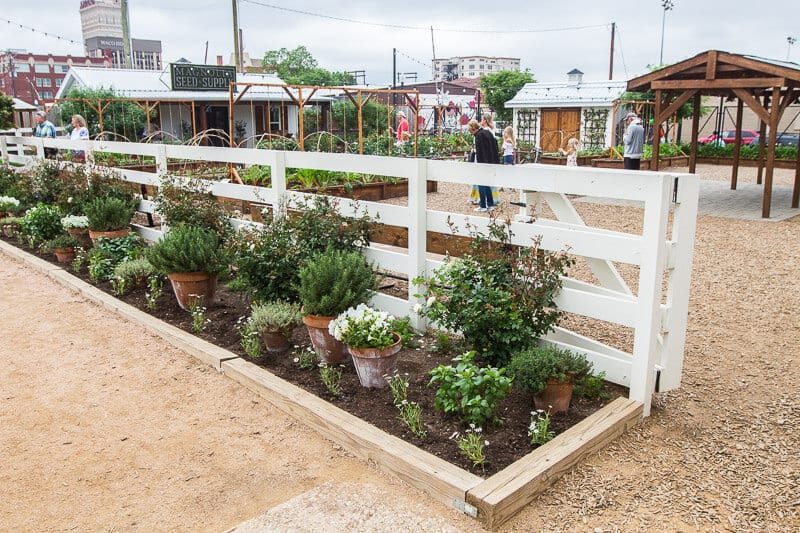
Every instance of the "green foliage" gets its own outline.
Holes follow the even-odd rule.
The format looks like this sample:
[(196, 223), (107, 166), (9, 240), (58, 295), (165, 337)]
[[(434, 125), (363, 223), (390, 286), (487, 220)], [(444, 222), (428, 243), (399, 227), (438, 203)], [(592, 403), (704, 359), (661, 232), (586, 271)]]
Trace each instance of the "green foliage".
[[(103, 130), (113, 132), (131, 142), (136, 142), (147, 125), (147, 118), (145, 112), (132, 101), (122, 100), (115, 93), (113, 89), (71, 89), (66, 98), (79, 100), (67, 100), (59, 103), (61, 123), (69, 125), (73, 114), (81, 114), (86, 120), (91, 138), (100, 133), (100, 118), (98, 114), (89, 104), (89, 99), (96, 108), (98, 99), (108, 106), (103, 110)], [(156, 113), (154, 110), (151, 114), (151, 119), (156, 118)], [(67, 131), (71, 131), (71, 126), (66, 126)], [(110, 140), (122, 140), (117, 137)]]
[(395, 372), (394, 374), (384, 376), (391, 391), (394, 405), (399, 406), (402, 402), (407, 401), (409, 383), (408, 379), (401, 376)]
[(395, 318), (392, 323), (390, 330), (401, 336), (401, 343), (404, 348), (415, 348), (419, 347), (419, 342), (417, 341), (415, 333), (412, 328), (410, 318), (408, 315), (400, 318)]
[[(125, 237), (109, 239), (103, 237), (99, 238), (97, 244), (87, 252), (87, 258), (90, 277), (95, 282), (114, 279), (115, 269), (122, 263), (140, 258), (143, 254), (144, 244), (141, 238), (134, 232)], [(124, 285), (118, 288), (123, 291), (127, 289)]]
[(372, 226), (371, 219), (366, 215), (355, 218), (343, 217), (336, 209), (337, 203), (329, 198), (320, 196), (299, 206), (299, 212), (276, 218), (268, 218), (263, 226), (257, 228), (243, 229), (234, 236), (230, 244), (233, 255), (233, 262), (237, 269), (237, 281), (256, 301), (264, 301), (281, 299), (298, 301), (299, 270), (312, 256), (326, 250), (329, 245), (342, 250), (356, 250), (369, 243), (369, 232)]
[(77, 239), (67, 234), (61, 234), (47, 241), (42, 247), (43, 250), (49, 252), (53, 252), (57, 249), (76, 248), (80, 246), (81, 242)]
[(553, 329), (562, 315), (555, 305), (555, 298), (561, 286), (561, 277), (575, 261), (564, 252), (552, 252), (540, 248), (541, 238), (536, 238), (531, 246), (515, 249), (509, 245), (512, 235), (508, 225), (490, 218), (488, 229), (490, 238), (471, 228), (472, 236), (470, 253), (455, 259), (447, 258), (428, 280), (417, 278), (414, 283), (423, 287), (427, 304), (419, 313), (433, 320), (441, 327), (462, 333), (466, 341), (490, 363), (500, 366), (506, 363), (511, 353), (529, 344)]
[(295, 302), (288, 302), (280, 300), (275, 300), (266, 302), (252, 304), (250, 322), (255, 331), (264, 332), (280, 333), (288, 337), (290, 336), (294, 328), (302, 324), (302, 317), (299, 304)]
[(193, 298), (189, 304), (189, 311), (192, 317), (192, 329), (194, 333), (201, 333), (205, 330), (206, 324), (205, 311), (208, 309), (202, 305), (202, 298)]
[(150, 277), (156, 275), (156, 270), (148, 260), (142, 256), (138, 258), (118, 263), (114, 269), (113, 278), (119, 288), (119, 292), (123, 294), (136, 286), (140, 286), (146, 283)]
[(549, 429), (551, 421), (549, 412), (540, 410), (531, 413), (532, 416), (530, 424), (528, 428), (528, 436), (530, 437), (532, 445), (542, 445), (551, 440), (555, 437), (555, 433)]
[(610, 395), (604, 391), (605, 383), (605, 372), (601, 372), (597, 374), (588, 373), (583, 380), (580, 380), (575, 383), (573, 393), (576, 395), (588, 398), (606, 398)]
[(183, 225), (173, 229), (156, 242), (147, 252), (146, 257), (157, 270), (166, 274), (192, 272), (203, 272), (213, 275), (219, 274), (227, 268), (227, 259), (218, 236), (211, 230), (205, 228)]
[(315, 350), (311, 347), (308, 347), (308, 349), (302, 351), (294, 360), (302, 370), (310, 370), (317, 367), (319, 363), (319, 357)]
[(37, 247), (65, 232), (61, 224), (61, 213), (57, 206), (40, 203), (28, 210), (22, 220), (20, 227), (22, 233), (27, 236), (32, 247)]
[(134, 212), (134, 207), (130, 203), (118, 198), (108, 197), (100, 197), (84, 205), (84, 210), (88, 220), (88, 226), (91, 231), (97, 231), (102, 232), (122, 230), (129, 226), (132, 217)]
[(261, 356), (262, 350), (262, 345), (258, 330), (254, 325), (252, 319), (248, 319), (238, 325), (237, 328), (240, 334), (240, 344), (247, 355), (253, 359), (257, 359)]
[(383, 349), (395, 344), (398, 340), (391, 328), (394, 318), (389, 313), (371, 308), (364, 303), (360, 303), (356, 307), (352, 307), (337, 316), (329, 325), (329, 332), (338, 340), (350, 347), (359, 348), (370, 348)]
[(5, 94), (0, 93), (0, 129), (10, 128), (14, 127), (13, 112), (14, 108), (13, 99)]
[(267, 187), (271, 186), (271, 168), (266, 165), (253, 165), (240, 172), (240, 177), (245, 185), (259, 185)]
[(157, 301), (163, 293), (163, 286), (164, 278), (160, 275), (156, 274), (148, 277), (148, 290), (145, 294), (147, 308), (151, 310), (155, 310), (157, 306)]
[(475, 352), (467, 352), (452, 360), (458, 365), (440, 365), (429, 372), (430, 378), (429, 385), (438, 384), (435, 399), (435, 408), (446, 413), (458, 413), (465, 422), (480, 425), (489, 420), (500, 421), (495, 412), (500, 401), (510, 392), (512, 380), (505, 375), (505, 369), (490, 367), (480, 367), (474, 363)]
[(207, 182), (198, 178), (191, 178), (187, 179), (173, 176), (164, 179), (154, 200), (158, 212), (171, 227), (186, 225), (205, 228), (212, 230), (223, 240), (230, 236), (232, 229), (228, 221), (228, 214), (209, 189)]
[(397, 407), (400, 413), (400, 417), (409, 429), (413, 435), (420, 439), (424, 439), (427, 435), (424, 423), (421, 416), (421, 406), (416, 402), (404, 400)]
[(484, 446), (489, 443), (483, 439), (481, 433), (481, 428), (471, 425), (470, 429), (467, 430), (464, 435), (459, 435), (457, 440), (460, 453), (472, 462), (474, 467), (480, 466), (482, 467), (486, 459), (484, 452)]
[(341, 390), (342, 366), (332, 366), (325, 364), (320, 364), (320, 376), (323, 383), (326, 388), (332, 396), (337, 397), (341, 395)]
[(361, 252), (341, 250), (330, 248), (314, 257), (299, 271), (299, 281), (298, 294), (306, 314), (322, 316), (336, 316), (350, 308), (366, 302), (370, 298), (372, 290), (376, 289), (376, 277), (374, 271)]
[[(387, 106), (374, 100), (371, 100), (362, 106), (362, 133), (365, 137), (376, 133), (381, 134), (387, 131), (389, 126), (388, 118), (389, 114)], [(353, 131), (357, 138), (358, 124), (358, 109), (350, 100), (338, 102), (332, 105), (331, 112), (331, 116), (337, 127), (342, 130), (346, 130), (348, 134)]]
[(305, 46), (301, 45), (291, 50), (283, 48), (266, 52), (262, 64), (265, 69), (271, 72), (275, 72), (285, 83), (296, 85), (339, 85), (352, 84), (356, 81), (352, 76), (344, 72), (331, 72), (319, 67), (317, 62)]
[(582, 355), (548, 345), (540, 347), (528, 347), (513, 355), (509, 367), (509, 371), (514, 378), (517, 387), (525, 392), (536, 395), (544, 391), (548, 380), (552, 378), (560, 382), (568, 381), (573, 383), (582, 381), (592, 368), (592, 364)]
[(480, 87), (484, 96), (484, 100), (494, 111), (498, 120), (503, 121), (511, 121), (512, 117), (512, 110), (505, 107), (505, 103), (513, 98), (526, 83), (532, 83), (536, 81), (528, 70), (520, 71), (505, 70), (483, 76), (480, 81)]

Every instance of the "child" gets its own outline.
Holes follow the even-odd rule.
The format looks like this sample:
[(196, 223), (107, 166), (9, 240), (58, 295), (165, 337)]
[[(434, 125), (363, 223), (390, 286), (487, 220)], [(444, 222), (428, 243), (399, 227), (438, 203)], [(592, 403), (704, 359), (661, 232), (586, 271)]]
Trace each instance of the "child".
[(516, 145), (512, 126), (507, 126), (503, 132), (503, 142), (502, 146), (503, 154), (503, 165), (514, 165), (514, 157)]
[(562, 154), (567, 156), (567, 161), (566, 165), (569, 167), (578, 167), (577, 158), (579, 147), (579, 142), (577, 138), (570, 138), (567, 143), (567, 150), (559, 148), (559, 150)]

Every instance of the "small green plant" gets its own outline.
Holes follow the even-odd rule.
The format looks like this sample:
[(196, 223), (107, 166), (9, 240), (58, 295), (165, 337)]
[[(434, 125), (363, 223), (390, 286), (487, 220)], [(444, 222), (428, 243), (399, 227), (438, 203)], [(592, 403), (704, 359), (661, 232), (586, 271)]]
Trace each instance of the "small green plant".
[(20, 204), (19, 200), (17, 198), (9, 196), (0, 196), (0, 212), (7, 212), (16, 213), (19, 208)]
[(61, 213), (57, 206), (40, 203), (28, 210), (22, 220), (20, 226), (21, 231), (28, 239), (29, 244), (33, 247), (38, 247), (64, 232), (61, 222)]
[(315, 350), (311, 347), (309, 347), (305, 350), (301, 351), (299, 355), (294, 358), (294, 362), (303, 370), (311, 370), (318, 367), (319, 363), (319, 357)]
[(462, 345), (448, 333), (439, 331), (435, 331), (433, 341), (427, 349), (429, 352), (441, 354), (449, 354), (458, 351), (457, 345)]
[(154, 200), (157, 210), (171, 227), (177, 227), (181, 225), (187, 225), (206, 228), (212, 230), (224, 241), (230, 234), (232, 229), (228, 221), (228, 215), (224, 207), (210, 191), (210, 182), (197, 178), (186, 179), (175, 176), (163, 180), (158, 193)]
[(107, 252), (100, 248), (96, 247), (89, 250), (87, 259), (88, 263), (88, 272), (90, 280), (95, 283), (107, 280), (113, 275), (114, 263), (113, 259)]
[(357, 306), (346, 310), (329, 323), (328, 330), (332, 336), (346, 345), (356, 348), (372, 348), (383, 349), (397, 342), (397, 338), (391, 328), (395, 318), (388, 313), (376, 310), (362, 303)]
[(61, 234), (49, 240), (41, 246), (43, 251), (52, 252), (57, 249), (76, 248), (82, 244), (77, 239), (66, 234)]
[(416, 402), (404, 400), (399, 404), (396, 404), (400, 412), (400, 417), (415, 437), (423, 439), (428, 435), (421, 417), (421, 406)]
[(528, 430), (528, 436), (530, 437), (532, 445), (542, 445), (554, 438), (555, 433), (549, 429), (549, 427), (551, 420), (549, 411), (540, 410), (531, 412), (532, 418)]
[(319, 365), (320, 371), (320, 376), (324, 385), (331, 395), (338, 397), (341, 393), (342, 366), (333, 366), (322, 363)]
[(411, 326), (410, 316), (405, 316), (403, 317), (394, 319), (391, 325), (391, 330), (400, 335), (403, 348), (417, 348), (420, 344)]
[(242, 348), (249, 357), (253, 359), (259, 359), (262, 352), (262, 345), (258, 330), (253, 323), (252, 317), (245, 320), (244, 317), (240, 317), (237, 327), (240, 335), (240, 344)]
[(163, 284), (164, 280), (162, 276), (158, 274), (153, 274), (148, 279), (148, 290), (145, 294), (147, 308), (151, 310), (155, 310), (157, 306), (157, 301), (163, 293)]
[(81, 229), (88, 228), (88, 217), (81, 215), (66, 215), (68, 216), (61, 218), (62, 226), (65, 230), (74, 229)]
[(152, 276), (157, 273), (155, 269), (146, 258), (140, 257), (118, 263), (115, 267), (113, 275), (112, 282), (115, 286), (115, 291), (118, 294), (124, 294), (133, 288), (144, 284)]
[(393, 399), (394, 405), (399, 407), (399, 405), (407, 400), (409, 382), (407, 378), (401, 377), (397, 372), (392, 375), (386, 375), (384, 376), (389, 386)]
[(193, 272), (203, 272), (213, 275), (221, 274), (227, 267), (227, 259), (217, 234), (211, 230), (194, 226), (182, 225), (169, 231), (147, 251), (146, 256), (149, 262), (159, 271), (165, 274)]
[(88, 228), (93, 231), (104, 232), (122, 230), (129, 226), (132, 217), (134, 212), (134, 207), (130, 202), (114, 197), (97, 198), (85, 204), (84, 209), (87, 218)]
[(258, 303), (252, 304), (250, 322), (256, 332), (264, 332), (279, 333), (289, 338), (296, 327), (303, 323), (299, 303), (276, 300), (263, 303)]
[(87, 259), (87, 250), (82, 247), (76, 248), (76, 255), (71, 264), (73, 272), (77, 273), (81, 270)]
[(591, 369), (592, 365), (583, 355), (576, 354), (568, 350), (564, 350), (549, 345), (540, 347), (529, 347), (513, 355), (509, 367), (509, 371), (514, 377), (516, 386), (523, 391), (535, 395), (539, 394), (545, 390), (549, 378), (557, 381), (574, 383), (582, 381)]
[(202, 305), (202, 296), (192, 295), (193, 296), (189, 305), (189, 310), (192, 317), (192, 330), (196, 333), (202, 333), (206, 327), (206, 319), (205, 315), (207, 308)]
[(492, 367), (480, 367), (474, 364), (475, 352), (471, 351), (453, 359), (457, 366), (447, 365), (440, 365), (429, 372), (430, 377), (429, 386), (433, 384), (439, 385), (435, 396), (435, 408), (446, 413), (458, 413), (467, 423), (480, 425), (487, 421), (500, 421), (495, 414), (498, 404), (510, 391), (512, 380), (505, 375), (505, 370)]
[(489, 441), (484, 440), (481, 435), (482, 431), (482, 427), (477, 427), (473, 424), (470, 424), (470, 428), (466, 430), (464, 435), (457, 435), (457, 441), (460, 453), (472, 462), (474, 467), (480, 466), (483, 467), (485, 460), (484, 447), (489, 444)]
[(609, 394), (603, 390), (605, 386), (605, 372), (601, 372), (597, 374), (588, 373), (583, 380), (577, 381), (574, 385), (574, 394), (588, 398), (601, 398), (605, 399), (609, 397)]
[(306, 266), (299, 270), (299, 296), (306, 314), (322, 316), (336, 316), (350, 308), (367, 301), (376, 285), (376, 277), (371, 266), (359, 251), (341, 251), (330, 248), (310, 260)]

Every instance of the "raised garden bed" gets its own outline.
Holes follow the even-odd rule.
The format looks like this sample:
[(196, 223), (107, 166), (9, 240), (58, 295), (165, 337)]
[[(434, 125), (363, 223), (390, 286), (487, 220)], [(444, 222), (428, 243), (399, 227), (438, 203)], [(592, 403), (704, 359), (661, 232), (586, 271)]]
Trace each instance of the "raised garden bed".
[[(612, 397), (602, 401), (579, 400), (574, 403), (570, 415), (554, 416), (552, 428), (560, 434), (554, 441), (532, 451), (526, 434), (531, 408), (530, 398), (516, 391), (501, 404), (499, 415), (506, 421), (502, 426), (486, 427), (484, 437), (491, 442), (486, 451), (490, 461), (485, 471), (473, 470), (469, 462), (459, 455), (450, 434), (464, 429), (458, 420), (440, 415), (429, 406), (434, 392), (426, 387), (428, 370), (441, 362), (447, 362), (453, 354), (430, 353), (422, 349), (405, 349), (400, 356), (400, 372), (407, 375), (412, 385), (410, 398), (421, 403), (429, 435), (421, 440), (410, 435), (398, 417), (389, 392), (364, 389), (359, 386), (352, 368), (345, 369), (342, 396), (333, 399), (321, 384), (317, 372), (299, 370), (291, 355), (259, 361), (257, 365), (243, 359), (235, 321), (248, 313), (247, 303), (240, 295), (221, 289), (217, 302), (209, 306), (206, 316), (210, 321), (207, 330), (199, 336), (204, 342), (190, 334), (191, 316), (180, 309), (167, 286), (154, 313), (144, 313), (144, 289), (138, 289), (118, 299), (110, 295), (110, 284), (101, 282), (98, 288), (84, 283), (53, 263), (48, 255), (39, 259), (2, 245), (6, 252), (26, 260), (52, 277), (94, 299), (109, 309), (142, 322), (152, 331), (223, 371), (230, 377), (249, 387), (282, 409), (338, 442), (360, 457), (372, 460), (416, 486), (428, 491), (438, 500), (455, 506), (486, 521), (489, 526), (496, 526), (506, 520), (583, 457), (616, 437), (641, 416), (641, 404), (624, 399), (625, 389), (609, 385)], [(294, 332), (294, 341), (302, 351), (309, 342), (302, 328)], [(86, 279), (85, 271), (78, 275)]]
[[(733, 165), (733, 157), (719, 157), (697, 156), (697, 164), (705, 164), (731, 166)], [(797, 165), (797, 160), (775, 159), (774, 164), (774, 168), (787, 169), (796, 169)], [(758, 160), (739, 158), (739, 166), (744, 167), (758, 167)], [(766, 157), (764, 163), (766, 167)]]

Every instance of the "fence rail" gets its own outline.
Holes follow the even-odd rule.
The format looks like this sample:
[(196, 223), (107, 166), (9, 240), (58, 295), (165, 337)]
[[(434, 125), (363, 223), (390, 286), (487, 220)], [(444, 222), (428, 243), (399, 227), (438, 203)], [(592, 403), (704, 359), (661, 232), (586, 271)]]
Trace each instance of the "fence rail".
[[(371, 174), (409, 179), (407, 205), (391, 205), (376, 202), (341, 200), (337, 208), (344, 214), (368, 213), (384, 224), (402, 227), (408, 230), (408, 248), (400, 248), (372, 243), (365, 254), (381, 268), (405, 274), (409, 280), (432, 271), (441, 264), (442, 257), (430, 254), (426, 248), (427, 231), (451, 233), (450, 221), (466, 221), (479, 230), (487, 228), (488, 219), (428, 209), (426, 180), (472, 185), (477, 183), (523, 191), (521, 199), (550, 204), (556, 219), (538, 218), (530, 224), (524, 209), (511, 225), (513, 245), (529, 246), (533, 237), (541, 235), (543, 249), (556, 250), (569, 249), (570, 253), (584, 258), (598, 279), (597, 283), (566, 277), (556, 304), (564, 311), (630, 328), (633, 332), (632, 354), (559, 326), (545, 338), (548, 342), (586, 354), (597, 371), (605, 371), (608, 380), (630, 387), (630, 397), (645, 404), (644, 415), (649, 415), (652, 392), (678, 388), (681, 380), (699, 185), (695, 175), (660, 172), (640, 172), (590, 168), (573, 168), (544, 165), (478, 165), (447, 161), (357, 155), (97, 141), (77, 141), (0, 135), (0, 149), (4, 160), (28, 166), (44, 158), (44, 147), (87, 151), (89, 162), (97, 152), (153, 156), (156, 160), (157, 173), (114, 168), (126, 181), (156, 186), (167, 173), (167, 162), (173, 159), (270, 166), (273, 187), (267, 188), (216, 181), (207, 183), (215, 196), (270, 205), (280, 217), (279, 200), (285, 197), (290, 205), (311, 195), (286, 189), (287, 168), (307, 168)], [(581, 220), (568, 195), (593, 196), (631, 203), (642, 208), (642, 232), (635, 234), (588, 226)], [(417, 328), (426, 324), (411, 311), (417, 289), (411, 283), (405, 299), (378, 293), (373, 300), (377, 306), (399, 316), (410, 314)], [(631, 290), (616, 269), (615, 262), (638, 266), (636, 292)], [(134, 226), (146, 239), (160, 238), (160, 229)], [(142, 200), (139, 207), (143, 212), (154, 213), (154, 203)], [(459, 224), (456, 235), (470, 236), (465, 224)], [(253, 222), (232, 219), (234, 226)]]

